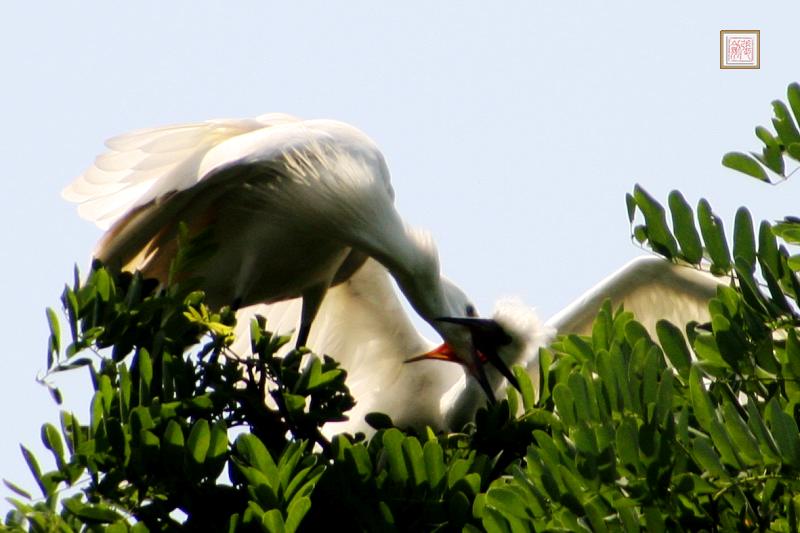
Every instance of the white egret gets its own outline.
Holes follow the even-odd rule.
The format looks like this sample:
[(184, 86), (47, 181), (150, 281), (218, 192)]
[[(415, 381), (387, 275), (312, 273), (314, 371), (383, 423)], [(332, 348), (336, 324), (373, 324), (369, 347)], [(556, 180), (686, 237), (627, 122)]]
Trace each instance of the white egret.
[(270, 114), (248, 120), (217, 120), (137, 131), (108, 140), (108, 152), (96, 158), (94, 165), (64, 190), (64, 198), (80, 203), (79, 214), (108, 230), (95, 250), (95, 256), (113, 268), (137, 269), (166, 283), (170, 264), (176, 253), (179, 223), (185, 223), (193, 235), (208, 229), (218, 247), (214, 259), (198, 265), (193, 274), (201, 279), (209, 304), (245, 306), (302, 297), (297, 345), (305, 345), (313, 322), (328, 289), (351, 277), (368, 258), (374, 258), (390, 272), (415, 310), (443, 336), (451, 356), (459, 360), (493, 398), (481, 359), (487, 356), (509, 380), (514, 378), (491, 349), (478, 354), (474, 344), (482, 334), (468, 325), (436, 319), (475, 317), (474, 306), (457, 286), (440, 275), (437, 248), (427, 233), (407, 227), (394, 208), (388, 169), (378, 148), (366, 135), (350, 125), (330, 120), (300, 120), (286, 115)]
[[(441, 275), (435, 245), (428, 234), (405, 225), (393, 206), (393, 193), (384, 159), (375, 144), (359, 130), (339, 122), (324, 120), (303, 121), (286, 115), (271, 114), (248, 120), (218, 120), (137, 131), (107, 140), (108, 152), (64, 190), (64, 198), (80, 203), (79, 214), (107, 230), (94, 255), (115, 268), (137, 269), (164, 282), (175, 251), (178, 222), (184, 222), (194, 234), (208, 228), (219, 246), (216, 255), (195, 272), (203, 281), (209, 304), (241, 304), (240, 325), (255, 313), (266, 315), (268, 329), (283, 333), (296, 328), (296, 343), (337, 358), (348, 371), (348, 384), (358, 403), (349, 421), (327, 431), (364, 429), (363, 415), (373, 410), (389, 413), (398, 425), (457, 427), (471, 416), (483, 400), (480, 388), (491, 395), (502, 386), (502, 376), (482, 370), (486, 356), (508, 377), (507, 364), (522, 363), (534, 370), (538, 349), (556, 333), (585, 332), (604, 297), (625, 305), (647, 324), (663, 316), (677, 322), (703, 317), (705, 301), (713, 294), (715, 283), (711, 277), (655, 259), (636, 260), (595, 287), (543, 325), (532, 311), (518, 303), (502, 302), (490, 322), (481, 321), (465, 293)], [(412, 326), (392, 285), (390, 275), (414, 308), (446, 341), (437, 349)], [(479, 381), (468, 379), (458, 366), (426, 361), (405, 365), (406, 360), (421, 353), (458, 362)], [(246, 333), (240, 338), (241, 347), (248, 346)]]

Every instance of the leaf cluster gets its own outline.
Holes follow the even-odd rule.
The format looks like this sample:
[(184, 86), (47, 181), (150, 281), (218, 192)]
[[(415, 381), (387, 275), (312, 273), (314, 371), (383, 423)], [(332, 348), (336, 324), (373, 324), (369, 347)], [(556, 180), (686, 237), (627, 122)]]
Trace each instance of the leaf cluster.
[(786, 172), (786, 163), (790, 161), (800, 162), (800, 130), (797, 125), (800, 121), (800, 84), (795, 82), (789, 85), (787, 91), (788, 105), (779, 99), (772, 102), (774, 116), (772, 122), (774, 133), (762, 126), (756, 126), (755, 131), (756, 136), (763, 144), (761, 152), (729, 152), (723, 156), (722, 163), (725, 166), (766, 182), (772, 183), (768, 171), (778, 175), (782, 181), (795, 171)]
[[(272, 336), (253, 323), (252, 357), (244, 358), (231, 350), (235, 315), (228, 307), (214, 313), (203, 304), (203, 293), (191, 290), (192, 283), (175, 283), (165, 290), (138, 274), (113, 275), (97, 262), (84, 283), (76, 273), (74, 283), (63, 290), (62, 301), (71, 340), (62, 352), (61, 326), (54, 311), (49, 309), (48, 378), (59, 372), (87, 368), (94, 391), (87, 420), (82, 422), (74, 413), (61, 412), (61, 429), (45, 424), (41, 438), (54, 457), (55, 469), (44, 473), (34, 455), (23, 446), (23, 454), (43, 496), (36, 499), (16, 485), (6, 482), (19, 498), (11, 499), (15, 509), (6, 519), (7, 528), (40, 531), (62, 530), (163, 531), (177, 529), (294, 531), (310, 507), (309, 496), (324, 469), (324, 456), (312, 449), (328, 446), (318, 429), (354, 404), (344, 385), (345, 374), (333, 361), (294, 351), (288, 358), (276, 357), (276, 352), (289, 339)], [(60, 402), (60, 392), (50, 384), (54, 398)]]

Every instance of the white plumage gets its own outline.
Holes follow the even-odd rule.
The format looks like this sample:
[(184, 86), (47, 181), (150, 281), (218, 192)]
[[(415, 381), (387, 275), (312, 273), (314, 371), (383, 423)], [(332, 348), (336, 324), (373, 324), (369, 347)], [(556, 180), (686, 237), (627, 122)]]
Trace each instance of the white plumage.
[[(395, 210), (388, 169), (379, 150), (367, 136), (351, 126), (331, 120), (300, 120), (287, 115), (269, 114), (253, 119), (211, 121), (132, 132), (107, 141), (108, 152), (64, 190), (64, 198), (79, 203), (79, 214), (107, 230), (94, 254), (113, 267), (135, 269), (165, 281), (174, 250), (178, 222), (185, 222), (193, 233), (208, 229), (218, 243), (217, 254), (193, 273), (203, 278), (208, 301), (214, 305), (241, 304), (240, 321), (245, 332), (249, 317), (256, 313), (267, 316), (267, 328), (283, 333), (299, 329), (300, 343), (337, 358), (349, 372), (348, 384), (358, 402), (350, 421), (328, 431), (364, 429), (363, 415), (371, 411), (386, 411), (397, 423), (455, 428), (471, 416), (484, 399), (480, 386), (457, 366), (428, 361), (405, 365), (405, 359), (431, 350), (434, 346), (417, 332), (403, 310), (389, 276), (393, 277), (413, 308), (439, 332), (469, 373), (483, 379), (483, 389), (499, 390), (503, 380), (496, 371), (484, 375), (469, 327), (436, 320), (441, 317), (471, 317), (475, 311), (464, 292), (440, 274), (436, 248), (429, 234), (407, 227)], [(533, 371), (539, 346), (546, 344), (555, 332), (583, 332), (604, 297), (659, 317), (658, 303), (699, 318), (715, 283), (696, 272), (687, 273), (663, 261), (640, 260), (619, 271), (544, 325), (531, 310), (516, 302), (499, 303), (493, 318), (513, 339), (497, 351), (506, 364), (521, 362)], [(246, 333), (237, 347), (243, 351), (248, 344)]]

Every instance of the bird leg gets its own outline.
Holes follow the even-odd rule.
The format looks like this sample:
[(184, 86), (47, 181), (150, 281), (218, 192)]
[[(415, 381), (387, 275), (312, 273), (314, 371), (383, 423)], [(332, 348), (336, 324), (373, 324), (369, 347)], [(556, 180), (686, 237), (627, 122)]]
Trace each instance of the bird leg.
[(326, 283), (317, 285), (304, 292), (302, 298), (302, 309), (298, 335), (295, 347), (299, 348), (307, 344), (311, 326), (324, 298), (329, 285)]

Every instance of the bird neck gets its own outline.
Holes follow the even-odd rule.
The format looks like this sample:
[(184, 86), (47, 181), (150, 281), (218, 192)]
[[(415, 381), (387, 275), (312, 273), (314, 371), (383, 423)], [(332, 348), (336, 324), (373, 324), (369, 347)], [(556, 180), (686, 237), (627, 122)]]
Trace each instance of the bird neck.
[(403, 239), (395, 239), (396, 246), (392, 253), (388, 255), (386, 266), (396, 281), (399, 287), (417, 313), (428, 322), (432, 324), (434, 319), (443, 316), (447, 316), (451, 313), (444, 295), (439, 267), (438, 254), (434, 243), (429, 234), (423, 231), (405, 227)]

